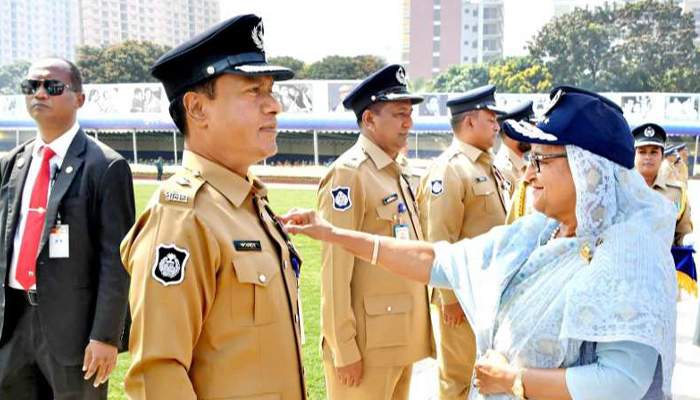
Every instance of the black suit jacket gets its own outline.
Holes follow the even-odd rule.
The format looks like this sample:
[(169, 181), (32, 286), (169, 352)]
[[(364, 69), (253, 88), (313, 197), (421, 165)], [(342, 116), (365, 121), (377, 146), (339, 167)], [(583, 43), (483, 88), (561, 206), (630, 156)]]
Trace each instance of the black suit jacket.
[[(91, 339), (119, 347), (124, 333), (127, 310), (129, 277), (120, 260), (119, 247), (122, 239), (133, 224), (135, 212), (131, 172), (128, 163), (115, 151), (87, 136), (81, 129), (70, 144), (60, 170), (57, 174), (48, 201), (45, 223), (38, 252), (37, 272), (38, 311), (43, 334), (47, 340), (52, 353), (63, 365), (80, 365), (83, 361), (85, 347)], [(15, 149), (0, 160), (0, 282), (3, 282), (0, 297), (5, 305), (5, 289), (13, 252), (14, 237), (19, 221), (21, 198), (29, 167), (34, 143), (30, 141)], [(59, 212), (62, 224), (69, 224), (69, 258), (49, 258), (48, 232), (56, 223)], [(0, 310), (0, 344), (11, 333), (2, 328), (6, 321), (5, 307)], [(22, 157), (23, 163), (16, 162)]]

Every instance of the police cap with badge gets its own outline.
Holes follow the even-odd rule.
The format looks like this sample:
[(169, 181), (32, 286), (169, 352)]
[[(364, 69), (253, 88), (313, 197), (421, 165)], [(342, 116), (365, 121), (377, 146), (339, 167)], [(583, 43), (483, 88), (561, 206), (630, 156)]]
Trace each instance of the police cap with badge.
[(667, 134), (665, 130), (659, 125), (652, 123), (646, 123), (636, 127), (632, 131), (635, 141), (635, 148), (638, 147), (652, 145), (664, 148), (666, 144)]
[(614, 102), (596, 93), (570, 86), (561, 86), (554, 89), (550, 94), (551, 101), (541, 120), (534, 126), (521, 121), (505, 120), (503, 128), (508, 136), (516, 140), (530, 143), (554, 145), (574, 145), (605, 158), (629, 169), (633, 169), (635, 156), (634, 141), (627, 122), (623, 115), (623, 110)]
[(401, 65), (394, 64), (383, 68), (364, 80), (347, 95), (343, 102), (343, 106), (347, 109), (353, 111), (359, 120), (361, 119), (364, 111), (372, 104), (380, 102), (410, 100), (413, 105), (420, 103), (425, 99), (421, 96), (412, 94), (407, 90), (407, 81), (405, 69)]
[(509, 119), (528, 122), (535, 123), (535, 113), (533, 109), (533, 101), (529, 100), (525, 102), (520, 104), (509, 110), (505, 114), (497, 116), (499, 121), (503, 121)]
[(163, 83), (167, 97), (171, 102), (187, 92), (193, 86), (211, 78), (225, 74), (249, 76), (271, 76), (276, 80), (289, 80), (295, 75), (289, 68), (267, 64), (264, 46), (264, 29), (262, 19), (256, 15), (250, 14), (234, 17), (217, 24), (164, 54), (155, 62), (150, 71), (153, 76)]
[(449, 100), (446, 104), (450, 111), (452, 116), (475, 110), (489, 110), (499, 115), (505, 114), (505, 112), (496, 106), (495, 96), (496, 88), (494, 85), (488, 85), (473, 89), (460, 96)]

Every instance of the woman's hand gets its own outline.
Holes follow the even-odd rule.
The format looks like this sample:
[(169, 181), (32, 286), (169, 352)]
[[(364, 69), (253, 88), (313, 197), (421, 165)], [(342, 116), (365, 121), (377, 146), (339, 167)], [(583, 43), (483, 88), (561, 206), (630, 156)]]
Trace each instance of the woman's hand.
[(475, 368), (476, 378), (474, 384), (479, 390), (479, 394), (512, 394), (511, 388), (513, 387), (514, 381), (517, 373), (517, 369), (509, 364), (508, 360), (501, 354), (492, 350), (487, 350), (486, 354), (476, 361)]
[(286, 214), (278, 217), (287, 232), (293, 234), (302, 234), (317, 240), (326, 241), (332, 232), (333, 226), (319, 215), (313, 210), (293, 208)]

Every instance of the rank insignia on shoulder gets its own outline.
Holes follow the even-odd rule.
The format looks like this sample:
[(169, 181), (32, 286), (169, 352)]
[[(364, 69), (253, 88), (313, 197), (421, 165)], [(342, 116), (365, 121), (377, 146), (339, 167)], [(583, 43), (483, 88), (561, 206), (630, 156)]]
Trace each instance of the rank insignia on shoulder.
[(444, 187), (443, 182), (442, 180), (432, 180), (430, 184), (431, 193), (433, 196), (437, 196), (441, 195), (444, 191)]
[(383, 198), (382, 201), (384, 205), (389, 204), (398, 199), (398, 194), (396, 193), (394, 193), (390, 195)]
[(488, 178), (485, 176), (478, 176), (480, 177), (476, 177), (476, 181), (477, 183), (486, 182)]
[(333, 209), (340, 211), (344, 211), (352, 207), (352, 202), (350, 194), (350, 187), (337, 187), (331, 190), (331, 194), (333, 198)]
[(184, 279), (187, 262), (189, 258), (189, 253), (186, 249), (182, 249), (173, 244), (159, 244), (156, 248), (156, 256), (154, 265), (152, 269), (152, 277), (157, 281), (165, 286), (173, 285), (181, 283)]
[(256, 240), (234, 240), (233, 243), (236, 251), (243, 251), (245, 252), (254, 251), (258, 252), (262, 250), (260, 241)]

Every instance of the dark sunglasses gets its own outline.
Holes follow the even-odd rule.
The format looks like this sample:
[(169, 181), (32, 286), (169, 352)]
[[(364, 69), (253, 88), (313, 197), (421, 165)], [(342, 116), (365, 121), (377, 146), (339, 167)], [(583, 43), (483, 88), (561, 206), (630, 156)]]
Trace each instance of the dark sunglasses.
[(26, 79), (21, 82), (22, 93), (26, 95), (34, 95), (42, 85), (49, 96), (59, 96), (67, 89), (74, 92), (79, 93), (80, 91), (58, 80), (53, 79), (43, 80)]
[(560, 158), (567, 158), (567, 153), (555, 154), (536, 154), (528, 153), (525, 158), (536, 171), (537, 173), (541, 173), (541, 161), (550, 160)]

